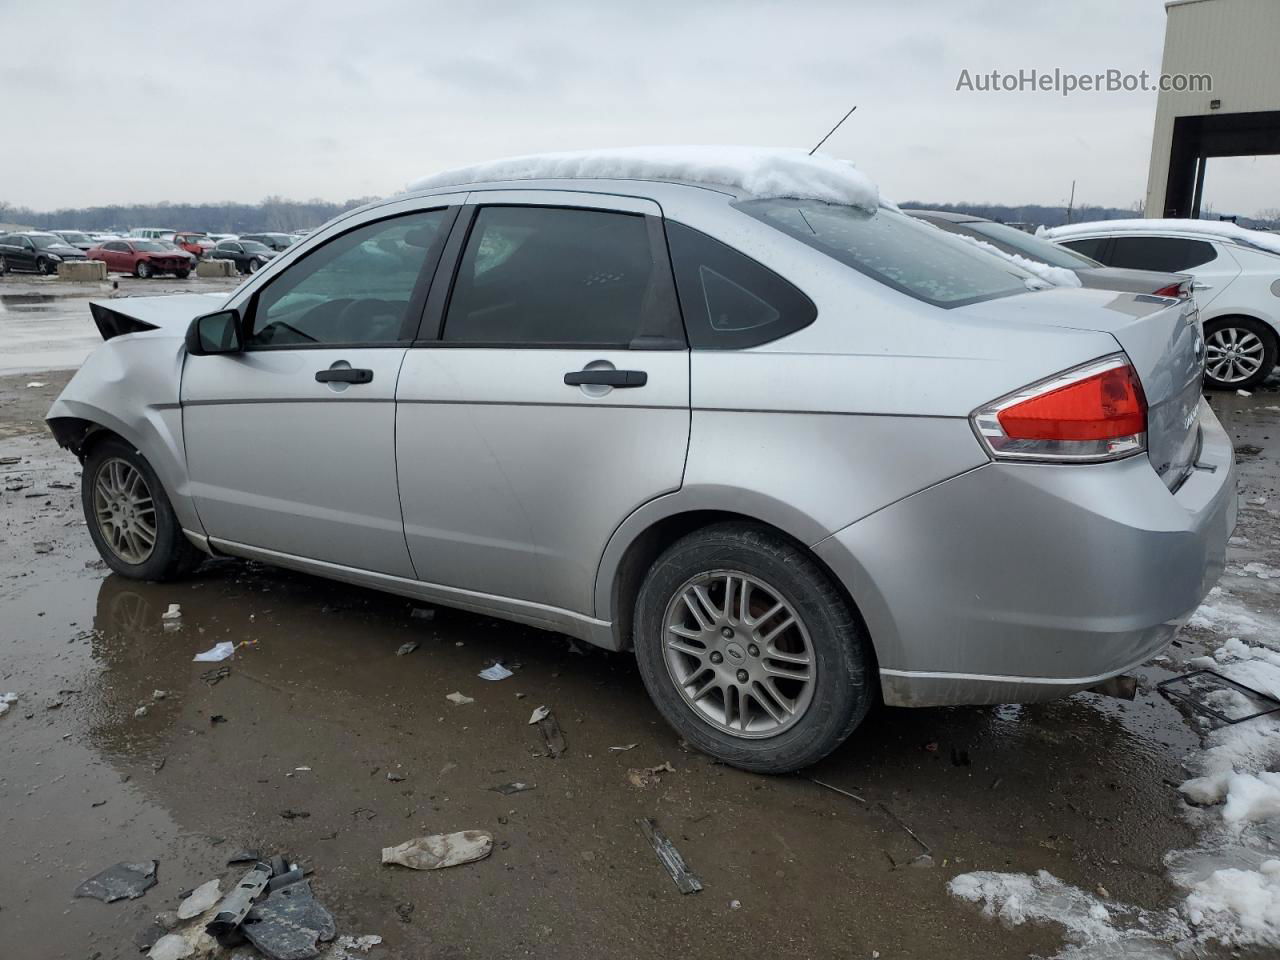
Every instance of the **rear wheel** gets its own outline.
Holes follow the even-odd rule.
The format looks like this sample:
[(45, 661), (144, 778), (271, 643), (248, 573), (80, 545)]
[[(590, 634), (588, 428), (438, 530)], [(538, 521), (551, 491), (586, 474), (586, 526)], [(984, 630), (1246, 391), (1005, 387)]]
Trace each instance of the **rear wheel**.
[(806, 551), (764, 528), (743, 523), (725, 523), (697, 531), (674, 544), (654, 563), (641, 588), (636, 606), (635, 647), (641, 674), (652, 699), (666, 720), (693, 745), (726, 763), (755, 772), (786, 773), (819, 761), (847, 738), (865, 715), (874, 698), (870, 646), (858, 620), (828, 575)]
[(144, 260), (139, 260), (135, 267), (135, 272), (136, 276), (142, 279), (146, 279), (151, 277), (153, 272), (152, 268), (148, 261)]
[(150, 464), (132, 446), (112, 437), (93, 446), (85, 461), (82, 477), (82, 504), (90, 534), (101, 556), (111, 569), (127, 577), (145, 580), (170, 580), (194, 570), (205, 556), (185, 537), (162, 486)]
[(175, 272), (178, 279), (187, 279), (190, 274), (190, 270), (180, 270)]
[(1277, 338), (1275, 332), (1265, 323), (1249, 317), (1229, 317), (1211, 321), (1205, 325), (1206, 361), (1206, 385), (1218, 389), (1243, 389), (1255, 386), (1265, 381), (1275, 366), (1277, 355)]

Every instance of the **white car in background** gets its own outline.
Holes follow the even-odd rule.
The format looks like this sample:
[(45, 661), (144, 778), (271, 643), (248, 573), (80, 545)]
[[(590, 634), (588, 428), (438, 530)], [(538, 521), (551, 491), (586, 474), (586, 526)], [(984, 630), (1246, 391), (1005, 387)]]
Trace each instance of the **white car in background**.
[(1220, 389), (1250, 388), (1264, 382), (1275, 368), (1280, 340), (1280, 235), (1247, 229), (1228, 222), (1175, 219), (1129, 219), (1074, 224), (1043, 230), (1041, 236), (1109, 266), (1191, 274), (1205, 334), (1207, 352), (1206, 384)]

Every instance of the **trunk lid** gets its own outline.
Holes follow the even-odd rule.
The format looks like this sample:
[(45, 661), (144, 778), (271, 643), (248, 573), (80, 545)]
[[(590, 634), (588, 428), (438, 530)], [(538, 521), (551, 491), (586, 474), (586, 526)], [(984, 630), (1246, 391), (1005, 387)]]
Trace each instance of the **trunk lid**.
[(1085, 287), (1124, 292), (1154, 294), (1157, 290), (1192, 279), (1188, 275), (1123, 268), (1107, 267), (1081, 268), (1075, 272)]
[[(1171, 491), (1180, 485), (1194, 463), (1199, 451), (1198, 415), (1204, 370), (1205, 346), (1195, 299), (1178, 300), (1147, 295), (1061, 288), (989, 301), (960, 308), (959, 312), (996, 320), (1105, 332), (1113, 335), (1138, 373), (1148, 405), (1148, 454), (1153, 467)], [(1046, 368), (1046, 376), (1058, 371)]]

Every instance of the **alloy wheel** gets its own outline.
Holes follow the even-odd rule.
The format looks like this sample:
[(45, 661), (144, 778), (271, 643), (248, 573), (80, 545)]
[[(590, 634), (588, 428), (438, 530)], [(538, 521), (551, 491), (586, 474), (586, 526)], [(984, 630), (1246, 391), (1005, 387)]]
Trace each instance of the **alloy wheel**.
[(155, 504), (145, 478), (134, 465), (121, 458), (111, 458), (104, 461), (98, 471), (93, 488), (93, 503), (94, 515), (103, 539), (114, 553), (126, 563), (134, 565), (145, 563), (154, 551), (157, 537)]
[(1232, 384), (1244, 381), (1255, 375), (1262, 366), (1265, 356), (1265, 346), (1259, 336), (1246, 328), (1230, 326), (1216, 328), (1206, 339), (1206, 369), (1209, 376), (1222, 383)]
[(675, 592), (664, 613), (663, 650), (667, 671), (684, 701), (716, 729), (744, 739), (776, 736), (800, 720), (812, 702), (816, 678), (816, 663), (810, 635), (796, 609), (777, 589), (758, 577), (736, 570), (716, 570), (694, 576)]

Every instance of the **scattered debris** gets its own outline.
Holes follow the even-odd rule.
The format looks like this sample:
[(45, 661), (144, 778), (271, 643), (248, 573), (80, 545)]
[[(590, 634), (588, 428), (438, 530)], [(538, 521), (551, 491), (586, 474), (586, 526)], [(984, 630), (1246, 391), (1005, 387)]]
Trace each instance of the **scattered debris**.
[(488, 789), (504, 795), (510, 795), (535, 789), (535, 785), (519, 781), (515, 781), (495, 786)]
[(306, 960), (318, 954), (317, 942), (331, 942), (336, 932), (332, 914), (315, 899), (308, 880), (304, 879), (274, 890), (251, 908), (240, 927), (251, 944), (272, 960)]
[(92, 897), (108, 903), (123, 899), (137, 899), (156, 883), (157, 862), (152, 860), (137, 862), (120, 862), (106, 869), (80, 884), (74, 892), (73, 897)]
[(210, 724), (215, 725), (228, 722), (228, 718), (221, 714), (214, 714), (210, 716)]
[(381, 849), (381, 862), (385, 864), (397, 864), (417, 870), (432, 870), (445, 868), (483, 859), (491, 853), (494, 839), (488, 832), (475, 830), (414, 838), (396, 846)]
[(876, 805), (920, 846), (924, 854), (928, 856), (928, 863), (919, 862), (923, 859), (919, 856), (912, 861), (912, 866), (933, 866), (932, 849), (900, 818), (887, 806), (881, 802)]
[[(174, 934), (170, 933), (162, 936), (156, 941), (147, 955), (148, 960), (182, 960), (193, 955), (197, 949), (195, 944), (191, 942), (192, 938), (181, 934)], [(190, 931), (195, 934), (200, 931)]]
[(286, 820), (303, 819), (309, 818), (311, 814), (307, 811), (300, 811), (286, 808), (280, 812), (280, 816)]
[(809, 780), (816, 785), (820, 786), (842, 795), (863, 804), (869, 802), (864, 798), (851, 792), (835, 786), (826, 782), (810, 777)]
[(142, 705), (135, 709), (133, 716), (136, 718), (141, 718), (146, 716), (148, 712), (148, 709), (146, 705)]
[(6, 456), (4, 457), (0, 457), (0, 465), (12, 465), (20, 463), (22, 458), (19, 456)]
[(478, 676), (483, 679), (493, 681), (503, 680), (510, 677), (514, 674), (501, 663), (496, 663), (491, 666), (481, 671)]
[[(271, 877), (271, 868), (269, 864), (259, 861), (253, 856), (254, 866), (240, 880), (218, 905), (214, 916), (206, 925), (206, 932), (216, 938), (225, 946), (231, 946), (236, 938), (233, 933), (242, 923), (256, 900), (263, 894)], [(240, 862), (244, 860), (233, 860), (228, 863)]]
[(554, 759), (558, 758), (567, 750), (567, 744), (562, 731), (554, 714), (548, 711), (536, 722), (544, 738), (547, 750), (547, 755)]
[(1247, 398), (1252, 396), (1252, 394), (1249, 390), (1239, 389), (1236, 392), (1238, 396)]
[(407, 779), (406, 775), (396, 772), (388, 771), (386, 775), (386, 779), (391, 782), (402, 782)]
[(447, 699), (456, 705), (463, 705), (473, 703), (475, 700), (456, 691), (447, 695), (446, 699)]
[(1280, 700), (1224, 676), (1212, 670), (1197, 671), (1157, 683), (1157, 690), (1167, 697), (1175, 699), (1195, 711), (1210, 717), (1222, 725), (1233, 725), (1280, 711)]
[(405, 656), (414, 652), (419, 648), (419, 641), (410, 641), (401, 645), (396, 651), (396, 656)]
[(609, 747), (610, 752), (625, 752), (633, 749), (638, 746), (637, 742), (625, 745), (613, 746)]
[(667, 761), (658, 765), (645, 768), (632, 768), (627, 771), (627, 778), (633, 787), (646, 788), (661, 781), (661, 773), (675, 773), (676, 769)]
[(33, 381), (26, 384), (26, 388), (42, 388), (48, 385), (46, 382)]
[(159, 773), (164, 767), (168, 758), (162, 756), (152, 762), (152, 767), (153, 773)]
[(544, 706), (540, 706), (532, 712), (528, 725), (535, 725), (545, 718), (550, 715), (550, 711), (548, 707)]
[(660, 861), (683, 894), (695, 893), (703, 889), (702, 881), (688, 867), (677, 849), (651, 818), (641, 818), (637, 822), (646, 838), (652, 846)]
[(258, 862), (261, 858), (258, 850), (243, 848), (234, 852), (226, 861), (227, 866), (245, 862)]
[(167, 691), (158, 689), (152, 691), (152, 701), (160, 701), (166, 699), (168, 695)]
[[(33, 542), (33, 548), (36, 553), (41, 554), (46, 554), (51, 553), (53, 549), (53, 545), (48, 542), (42, 541)], [(10, 490), (22, 488), (14, 488), (12, 485), (6, 488)]]
[(161, 621), (173, 621), (180, 620), (182, 616), (181, 612), (180, 605), (175, 603), (170, 603), (166, 611), (161, 616)]
[(1090, 688), (1088, 692), (1120, 699), (1132, 701), (1136, 696), (1138, 680), (1136, 676), (1130, 675), (1118, 675), (1110, 678)]
[(206, 651), (196, 654), (193, 658), (193, 662), (216, 662), (227, 659), (234, 653), (235, 645), (230, 641), (223, 641)]
[(395, 911), (400, 922), (405, 923), (410, 923), (415, 906), (412, 902), (403, 902), (395, 905)]
[(46, 486), (52, 489), (75, 489), (75, 484), (63, 481), (54, 480), (47, 482)]
[(367, 953), (373, 947), (382, 943), (382, 937), (378, 935), (367, 935), (356, 937), (345, 935), (338, 939), (337, 945), (340, 950), (356, 950)]
[(225, 665), (220, 667), (208, 670), (200, 674), (200, 679), (210, 686), (214, 686), (231, 674), (231, 669), (229, 665)]
[(204, 883), (194, 889), (191, 894), (180, 902), (177, 912), (179, 919), (188, 920), (203, 913), (217, 903), (221, 895), (220, 880), (215, 878)]
[(740, 900), (735, 899), (730, 901), (729, 906), (729, 910), (736, 910), (740, 909), (742, 905)]
[(18, 700), (18, 694), (10, 692), (8, 693), (0, 694), (0, 716), (3, 716), (9, 710), (10, 706)]
[(416, 619), (429, 620), (433, 620), (435, 616), (435, 610), (431, 608), (414, 608), (411, 613), (411, 618)]

